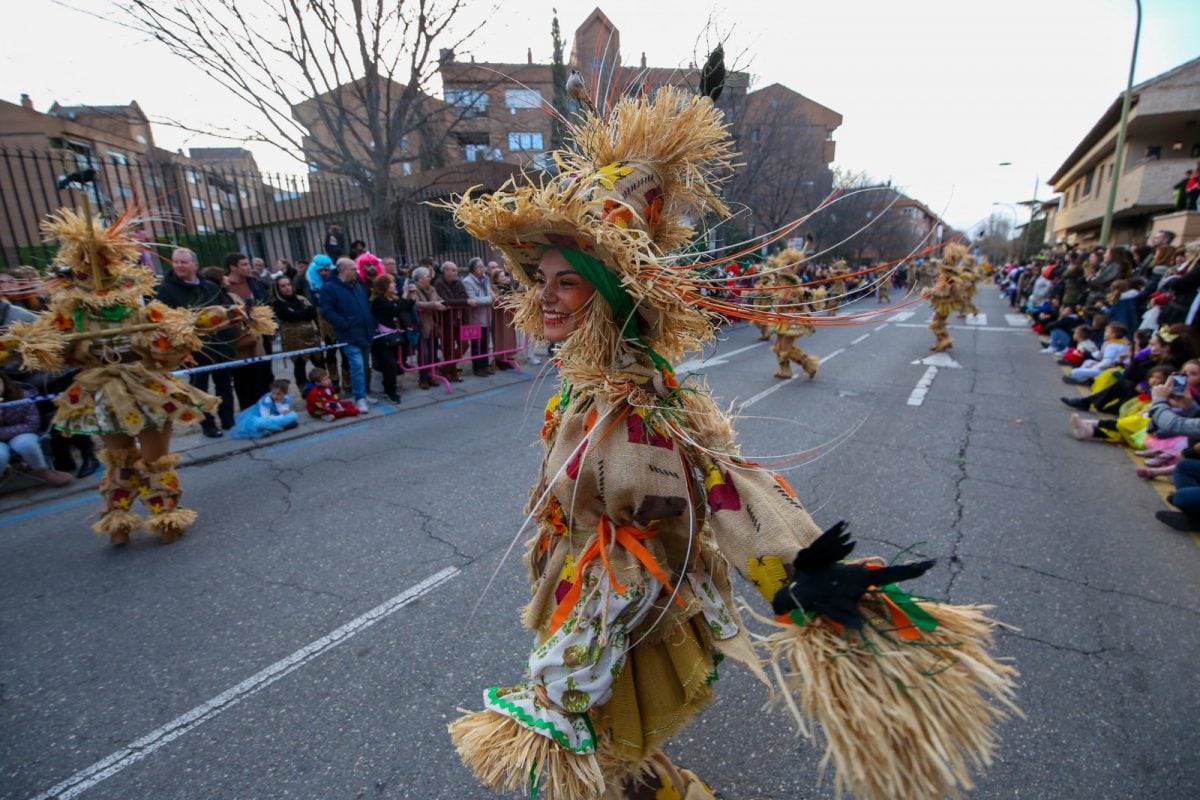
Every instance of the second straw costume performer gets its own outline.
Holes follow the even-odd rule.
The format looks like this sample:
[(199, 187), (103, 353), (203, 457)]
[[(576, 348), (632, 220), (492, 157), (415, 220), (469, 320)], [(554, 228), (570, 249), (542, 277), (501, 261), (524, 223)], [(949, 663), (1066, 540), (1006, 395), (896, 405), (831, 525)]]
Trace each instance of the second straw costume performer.
[[(790, 315), (798, 317), (815, 314), (823, 302), (823, 292), (804, 285), (796, 272), (804, 260), (804, 253), (791, 247), (769, 257), (768, 265), (774, 288), (768, 290), (772, 300), (772, 311), (783, 316)], [(820, 363), (817, 357), (804, 351), (796, 345), (796, 339), (811, 335), (814, 331), (813, 325), (800, 319), (792, 319), (770, 326), (775, 338), (772, 348), (779, 365), (773, 377), (784, 379), (792, 378), (791, 362), (795, 362), (810, 378), (814, 378)]]
[[(176, 469), (181, 457), (168, 451), (173, 427), (200, 422), (205, 411), (215, 410), (218, 400), (170, 374), (204, 345), (199, 336), (233, 324), (260, 335), (274, 332), (275, 324), (268, 309), (257, 306), (251, 316), (220, 306), (176, 310), (156, 301), (146, 303), (143, 298), (153, 295), (157, 279), (139, 260), (142, 251), (129, 213), (107, 227), (85, 207), (82, 213), (64, 208), (49, 216), (42, 226), (49, 240), (58, 243), (57, 277), (49, 283), (50, 307), (33, 322), (14, 324), (0, 341), (0, 363), (17, 353), (27, 368), (37, 370), (80, 369), (70, 387), (56, 398), (55, 427), (68, 432), (100, 436), (106, 445), (99, 455), (108, 468), (98, 488), (106, 506), (93, 528), (120, 546), (142, 525), (164, 542), (177, 540), (195, 520), (195, 512), (179, 505), (182, 490)], [(150, 514), (145, 521), (131, 509), (139, 498)]]
[[(544, 458), (526, 509), (537, 527), (525, 551), (532, 598), (522, 616), (534, 639), (525, 678), (484, 690), (483, 708), (449, 725), (463, 763), (490, 789), (555, 800), (650, 797), (701, 800), (714, 796), (697, 776), (673, 764), (661, 748), (712, 700), (720, 660), (737, 660), (765, 681), (763, 657), (780, 663), (778, 691), (793, 695), (800, 718), (821, 723), (839, 786), (861, 799), (936, 797), (971, 782), (966, 765), (988, 762), (996, 740), (991, 725), (1010, 701), (1012, 671), (986, 654), (992, 623), (976, 608), (948, 606), (873, 589), (845, 606), (859, 609), (872, 625), (850, 628), (788, 600), (803, 595), (805, 560), (793, 561), (821, 532), (782, 477), (740, 458), (731, 425), (703, 385), (680, 385), (669, 365), (714, 336), (713, 320), (699, 305), (701, 277), (668, 257), (696, 236), (690, 221), (728, 212), (714, 190), (734, 157), (721, 115), (709, 99), (663, 87), (651, 98), (621, 99), (605, 118), (590, 113), (570, 128), (578, 150), (558, 151), (559, 174), (540, 185), (510, 183), (490, 195), (463, 198), (453, 206), (458, 220), (471, 234), (500, 248), (517, 278), (533, 290), (514, 294), (515, 322), (533, 337), (557, 337), (562, 383), (547, 406), (542, 433)], [(733, 600), (730, 568), (750, 579), (781, 616), (761, 620), (774, 631), (757, 652)], [(566, 293), (581, 299), (578, 309), (563, 313)]]
[(948, 244), (943, 250), (942, 258), (936, 262), (936, 269), (933, 286), (924, 292), (924, 296), (929, 300), (934, 315), (928, 327), (935, 334), (935, 341), (930, 349), (935, 352), (943, 352), (953, 348), (955, 342), (948, 332), (948, 320), (955, 310), (963, 308), (964, 281), (961, 276), (961, 262), (967, 251), (964, 245), (956, 244)]

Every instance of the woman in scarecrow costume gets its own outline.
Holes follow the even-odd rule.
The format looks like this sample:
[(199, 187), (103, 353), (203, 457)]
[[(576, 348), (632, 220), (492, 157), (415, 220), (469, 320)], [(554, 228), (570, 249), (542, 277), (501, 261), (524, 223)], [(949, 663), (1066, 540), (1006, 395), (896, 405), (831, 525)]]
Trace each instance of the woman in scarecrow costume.
[[(769, 291), (774, 311), (784, 318), (790, 315), (810, 315), (821, 307), (823, 292), (805, 285), (795, 272), (804, 260), (804, 252), (791, 248), (787, 248), (767, 259), (776, 288)], [(779, 366), (773, 377), (784, 379), (792, 378), (791, 362), (797, 363), (811, 379), (815, 377), (819, 364), (819, 358), (805, 352), (795, 344), (797, 338), (811, 335), (814, 331), (813, 325), (796, 319), (788, 319), (772, 326), (775, 339), (772, 348)]]
[(116, 545), (123, 545), (144, 522), (131, 508), (139, 498), (150, 514), (144, 525), (164, 542), (177, 540), (195, 519), (195, 512), (180, 506), (181, 488), (175, 468), (181, 457), (169, 453), (173, 426), (198, 422), (218, 405), (218, 400), (170, 374), (203, 346), (199, 336), (230, 324), (244, 325), (258, 335), (274, 331), (269, 309), (259, 309), (248, 319), (236, 310), (217, 306), (195, 310), (170, 308), (157, 301), (145, 303), (144, 298), (154, 294), (157, 277), (138, 260), (141, 251), (130, 212), (107, 228), (85, 205), (83, 212), (62, 208), (42, 223), (48, 241), (58, 241), (58, 279), (51, 281), (49, 309), (32, 322), (14, 324), (0, 343), (0, 362), (19, 355), (28, 369), (81, 368), (70, 387), (56, 398), (55, 427), (72, 434), (100, 435), (105, 446), (99, 457), (108, 467), (99, 489), (106, 507), (93, 527)]
[(959, 319), (966, 319), (968, 315), (974, 316), (979, 314), (979, 310), (975, 304), (974, 299), (977, 292), (977, 285), (983, 274), (981, 265), (977, 265), (976, 258), (967, 254), (962, 260), (961, 281), (962, 302), (959, 308)]
[[(536, 529), (525, 550), (532, 597), (522, 617), (535, 636), (524, 681), (486, 689), (483, 710), (456, 719), (449, 731), (463, 761), (486, 787), (556, 800), (591, 798), (712, 799), (713, 793), (696, 775), (673, 764), (661, 748), (712, 700), (718, 662), (727, 657), (740, 662), (769, 684), (762, 658), (774, 664), (780, 699), (807, 732), (810, 719), (821, 722), (839, 785), (866, 799), (938, 796), (970, 781), (966, 765), (988, 762), (995, 743), (991, 725), (1010, 701), (1012, 672), (985, 652), (993, 624), (976, 608), (942, 605), (909, 597), (884, 578), (896, 601), (881, 588), (852, 594), (840, 623), (819, 612), (827, 595), (804, 577), (849, 567), (823, 558), (808, 558), (842, 535), (839, 527), (823, 535), (784, 479), (740, 457), (730, 422), (702, 385), (679, 385), (670, 365), (714, 336), (713, 317), (703, 310), (697, 272), (667, 256), (693, 240), (692, 220), (728, 212), (714, 190), (734, 158), (720, 112), (709, 100), (666, 86), (650, 97), (620, 99), (605, 118), (590, 113), (569, 127), (576, 149), (557, 152), (558, 176), (540, 185), (508, 184), (488, 196), (466, 196), (450, 204), (464, 229), (501, 249), (517, 278), (533, 290), (513, 294), (516, 324), (535, 337), (557, 343), (562, 383), (548, 404), (541, 433), (545, 456), (526, 509)], [(778, 616), (759, 618), (775, 632), (755, 649), (731, 595), (730, 567), (751, 579)], [(930, 563), (904, 567), (919, 575)]]
[(963, 308), (963, 290), (964, 282), (961, 276), (961, 262), (967, 252), (966, 246), (955, 243), (944, 246), (941, 260), (937, 262), (934, 285), (924, 292), (924, 297), (928, 299), (935, 314), (928, 327), (935, 334), (935, 342), (930, 349), (935, 352), (944, 352), (953, 348), (955, 342), (948, 332), (948, 320), (955, 310)]
[(843, 259), (837, 259), (833, 264), (830, 271), (831, 281), (828, 285), (826, 307), (830, 316), (836, 316), (841, 305), (845, 303), (848, 290), (847, 276), (850, 272), (847, 262)]

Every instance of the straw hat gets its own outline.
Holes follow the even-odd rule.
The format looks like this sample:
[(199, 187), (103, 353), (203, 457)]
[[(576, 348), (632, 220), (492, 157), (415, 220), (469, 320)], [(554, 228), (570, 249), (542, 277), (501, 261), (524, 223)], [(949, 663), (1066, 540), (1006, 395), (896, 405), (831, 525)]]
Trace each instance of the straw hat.
[[(694, 241), (697, 223), (707, 214), (729, 215), (716, 190), (732, 171), (734, 154), (721, 112), (708, 99), (674, 87), (662, 87), (650, 97), (621, 98), (605, 118), (590, 114), (567, 126), (573, 146), (553, 153), (558, 175), (538, 182), (511, 180), (493, 194), (467, 194), (447, 204), (463, 229), (501, 250), (518, 281), (531, 287), (542, 256), (551, 249), (581, 253), (600, 263), (612, 279), (590, 280), (609, 305), (607, 310), (621, 335), (614, 337), (592, 325), (581, 326), (581, 335), (605, 338), (586, 348), (592, 358), (609, 349), (643, 350), (673, 360), (713, 336), (710, 315), (689, 301), (690, 270), (664, 257)], [(527, 292), (517, 307), (516, 323), (535, 336), (543, 334), (537, 292)]]

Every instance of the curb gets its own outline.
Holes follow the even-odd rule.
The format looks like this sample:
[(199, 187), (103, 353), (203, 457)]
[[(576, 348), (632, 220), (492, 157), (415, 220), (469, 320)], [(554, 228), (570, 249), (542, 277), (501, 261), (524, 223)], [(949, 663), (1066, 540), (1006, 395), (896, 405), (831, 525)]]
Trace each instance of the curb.
[[(327, 423), (309, 418), (296, 429), (256, 440), (231, 439), (207, 440), (198, 432), (189, 432), (177, 438), (185, 447), (171, 452), (184, 456), (179, 468), (207, 465), (255, 450), (270, 448), (354, 425), (370, 424), (374, 421), (387, 419), (396, 415), (438, 405), (533, 380), (537, 373), (529, 370), (529, 365), (522, 365), (521, 370), (508, 373), (499, 373), (485, 382), (477, 378), (460, 385), (464, 389), (446, 394), (440, 385), (429, 391), (438, 393), (418, 404), (393, 406), (385, 401), (374, 403), (372, 408), (388, 407), (387, 413), (374, 413), (361, 417), (350, 417)], [(51, 500), (61, 500), (96, 492), (101, 472), (94, 476), (76, 481), (65, 487), (56, 489), (39, 483), (5, 493), (0, 482), (0, 514), (21, 510)], [(189, 440), (199, 440), (188, 447)]]

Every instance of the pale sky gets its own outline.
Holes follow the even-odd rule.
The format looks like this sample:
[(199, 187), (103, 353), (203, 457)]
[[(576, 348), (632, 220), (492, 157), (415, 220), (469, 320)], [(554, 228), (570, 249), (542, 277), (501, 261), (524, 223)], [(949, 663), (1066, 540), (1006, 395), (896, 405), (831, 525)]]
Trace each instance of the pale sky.
[[(1037, 184), (1040, 199), (1052, 196), (1045, 182), (1124, 88), (1128, 72), (1135, 17), (1135, 0), (909, 0), (800, 0), (697, 3), (672, 0), (609, 0), (599, 5), (620, 31), (623, 62), (636, 65), (645, 50), (649, 66), (685, 66), (697, 56), (696, 42), (711, 12), (729, 54), (748, 53), (738, 65), (754, 75), (754, 88), (778, 82), (844, 115), (837, 133), (837, 166), (891, 181), (962, 229), (973, 226), (994, 212), (1011, 215), (1009, 204), (1030, 198)], [(136, 99), (150, 117), (171, 116), (200, 126), (208, 120), (231, 124), (255, 119), (197, 70), (150, 41), (50, 0), (0, 0), (9, 33), (0, 54), (0, 98), (15, 103), (25, 91), (43, 112), (56, 100), (64, 104), (121, 104)], [(506, 0), (494, 15), (491, 3), (469, 1), (465, 19), (491, 17), (468, 51), (481, 61), (524, 62), (528, 47), (538, 63), (550, 61), (550, 20), (556, 7), (566, 40), (598, 3), (560, 0)], [(1145, 80), (1200, 55), (1200, 4), (1194, 0), (1143, 0), (1143, 21), (1135, 82)], [(155, 142), (166, 148), (230, 145), (158, 125)], [(295, 173), (301, 167), (264, 144), (252, 147), (262, 168)], [(101, 0), (64, 0), (70, 6), (106, 13), (113, 6)]]

